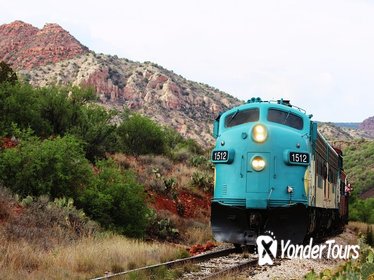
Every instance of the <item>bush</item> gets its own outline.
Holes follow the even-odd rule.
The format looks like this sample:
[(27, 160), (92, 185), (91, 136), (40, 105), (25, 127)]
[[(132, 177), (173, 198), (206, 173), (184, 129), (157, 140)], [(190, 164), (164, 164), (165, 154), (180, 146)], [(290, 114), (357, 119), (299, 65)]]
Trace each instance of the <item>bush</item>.
[(30, 85), (18, 84), (13, 85), (5, 83), (0, 85), (0, 128), (4, 134), (9, 133), (12, 123), (16, 123), (19, 128), (24, 129), (30, 128), (38, 134), (45, 136), (50, 134), (51, 130), (50, 124), (41, 116), (41, 106), (40, 97), (37, 92)]
[(73, 205), (73, 200), (64, 198), (51, 202), (47, 196), (42, 196), (37, 198), (32, 198), (28, 205), (23, 207), (22, 214), (11, 218), (10, 222), (5, 225), (4, 229), (4, 233), (7, 239), (19, 242), (22, 239), (46, 249), (51, 248), (58, 244), (70, 242), (84, 236), (91, 236), (99, 229), (97, 225), (86, 217), (83, 211), (76, 209)]
[(120, 144), (123, 152), (130, 154), (136, 155), (151, 154), (161, 154), (165, 153), (166, 149), (166, 140), (165, 135), (161, 127), (154, 122), (150, 119), (142, 116), (138, 114), (134, 114), (126, 118), (117, 129)]
[(198, 172), (194, 172), (191, 179), (192, 179), (191, 184), (194, 188), (195, 187), (202, 189), (205, 192), (209, 192), (214, 189), (213, 188), (214, 186), (213, 177), (211, 174)]
[(108, 112), (106, 109), (97, 105), (91, 105), (82, 107), (76, 125), (70, 129), (70, 133), (81, 139), (85, 143), (84, 147), (85, 147), (86, 156), (92, 163), (96, 159), (100, 159), (104, 158), (106, 152), (114, 152), (116, 149), (116, 141), (114, 131), (115, 133), (116, 128), (114, 124), (112, 124), (112, 119), (117, 114), (113, 111)]
[(144, 190), (142, 186), (137, 183), (133, 174), (128, 171), (122, 173), (114, 162), (110, 160), (106, 160), (97, 162), (97, 168), (98, 172), (94, 179), (93, 183), (80, 194), (79, 201), (79, 205), (84, 208), (86, 213), (106, 228), (115, 230), (121, 233), (131, 236), (143, 236), (147, 221), (146, 217), (148, 210), (146, 206)]
[(351, 202), (350, 204), (349, 215), (349, 219), (353, 221), (360, 221), (373, 224), (374, 222), (374, 198), (369, 198), (365, 200), (357, 199)]
[(26, 140), (21, 140), (20, 144), (14, 148), (3, 151), (0, 155), (0, 180), (3, 185), (22, 196), (31, 195), (35, 196), (44, 195), (50, 195), (52, 198), (66, 196), (75, 198), (78, 189), (83, 188), (88, 185), (93, 174), (89, 162), (85, 159), (82, 144), (73, 135), (40, 141), (37, 137), (31, 137)]
[(175, 226), (172, 221), (168, 218), (158, 216), (156, 212), (152, 209), (147, 216), (148, 220), (147, 233), (148, 237), (153, 238), (160, 240), (165, 240), (173, 242), (176, 242), (179, 238), (180, 237), (178, 229), (175, 228)]
[(192, 158), (196, 157), (196, 155), (200, 155), (204, 154), (202, 149), (197, 142), (191, 139), (187, 139), (180, 142), (172, 149), (170, 153), (173, 160), (180, 162), (188, 161), (192, 161)]

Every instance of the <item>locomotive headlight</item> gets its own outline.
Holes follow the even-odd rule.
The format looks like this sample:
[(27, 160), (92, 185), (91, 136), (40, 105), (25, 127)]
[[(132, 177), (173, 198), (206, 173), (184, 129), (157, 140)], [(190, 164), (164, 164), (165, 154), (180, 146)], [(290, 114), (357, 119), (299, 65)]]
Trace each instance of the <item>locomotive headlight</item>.
[(258, 143), (263, 143), (267, 138), (267, 131), (266, 127), (260, 124), (258, 124), (254, 126), (252, 130), (252, 138)]
[(251, 162), (252, 168), (256, 171), (261, 171), (265, 168), (266, 164), (265, 160), (262, 157), (258, 156), (257, 156), (252, 159), (252, 164)]

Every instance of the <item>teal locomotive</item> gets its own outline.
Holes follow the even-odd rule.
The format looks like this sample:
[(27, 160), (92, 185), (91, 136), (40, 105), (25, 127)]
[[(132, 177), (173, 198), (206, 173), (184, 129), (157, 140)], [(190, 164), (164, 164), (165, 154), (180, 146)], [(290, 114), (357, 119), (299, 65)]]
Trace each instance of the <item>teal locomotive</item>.
[(312, 115), (307, 115), (304, 110), (292, 105), (287, 100), (263, 101), (259, 98), (252, 98), (247, 103), (231, 109), (219, 115), (214, 123), (214, 135), (216, 143), (211, 155), (211, 159), (215, 166), (215, 184), (211, 207), (211, 223), (214, 236), (216, 240), (229, 243), (254, 245), (258, 236), (268, 231), (273, 233), (277, 239), (290, 240), (294, 243), (301, 243), (308, 236), (322, 235), (338, 229), (347, 222), (348, 206), (347, 180), (343, 168), (343, 159), (341, 150), (333, 148), (317, 130), (317, 122), (311, 121)]

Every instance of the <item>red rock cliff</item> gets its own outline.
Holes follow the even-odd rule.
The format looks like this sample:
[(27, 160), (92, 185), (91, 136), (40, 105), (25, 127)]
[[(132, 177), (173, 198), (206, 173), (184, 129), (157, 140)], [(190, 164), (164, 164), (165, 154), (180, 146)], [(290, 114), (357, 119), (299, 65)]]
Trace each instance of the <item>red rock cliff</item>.
[(9, 24), (1, 25), (0, 28), (0, 59), (11, 65), (13, 69), (17, 70), (22, 69), (30, 69), (51, 63), (55, 63), (64, 60), (72, 58), (80, 54), (88, 52), (88, 48), (84, 46), (69, 33), (57, 24), (47, 24), (41, 29), (39, 29), (21, 21), (16, 21)]

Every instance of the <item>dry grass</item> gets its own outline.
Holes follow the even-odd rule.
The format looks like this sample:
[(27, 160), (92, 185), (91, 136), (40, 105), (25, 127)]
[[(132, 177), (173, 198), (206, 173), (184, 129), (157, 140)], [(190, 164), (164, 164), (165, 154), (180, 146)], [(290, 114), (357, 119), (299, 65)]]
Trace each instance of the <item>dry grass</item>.
[(71, 207), (61, 207), (51, 202), (45, 197), (41, 197), (22, 206), (4, 189), (0, 188), (1, 215), (0, 224), (0, 279), (85, 279), (97, 276), (103, 276), (106, 271), (115, 272), (177, 258), (183, 253), (182, 249), (169, 245), (154, 243), (147, 243), (108, 233), (102, 233), (100, 229), (77, 210)]
[(198, 221), (194, 219), (182, 219), (178, 216), (174, 214), (169, 214), (171, 213), (161, 211), (160, 214), (168, 217), (171, 221), (174, 226), (179, 230), (180, 236), (182, 243), (188, 246), (196, 244), (204, 244), (208, 241), (212, 241), (213, 239), (209, 218), (205, 217), (205, 218)]
[(366, 234), (368, 226), (372, 226), (374, 229), (374, 225), (370, 224), (372, 225), (363, 222), (351, 221), (348, 224), (348, 228), (349, 228), (359, 234)]
[(86, 238), (82, 239), (68, 246), (60, 247), (47, 251), (24, 242), (15, 242), (7, 241), (2, 238), (0, 245), (0, 263), (1, 279), (85, 279), (99, 276), (103, 276), (106, 271), (115, 272), (178, 258), (181, 253), (181, 249), (170, 245), (154, 243), (151, 244), (139, 241), (129, 239), (119, 236), (111, 235), (106, 237)]
[(210, 226), (206, 225), (196, 225), (188, 228), (185, 234), (186, 236), (186, 241), (188, 245), (199, 244), (204, 244), (208, 241), (212, 241), (213, 239), (212, 232)]
[(348, 228), (352, 230), (356, 233), (357, 236), (363, 236), (365, 240), (365, 244), (366, 243), (371, 246), (373, 246), (374, 244), (374, 234), (373, 230), (374, 228), (373, 224), (369, 224), (361, 222), (354, 222), (350, 221), (348, 225)]

